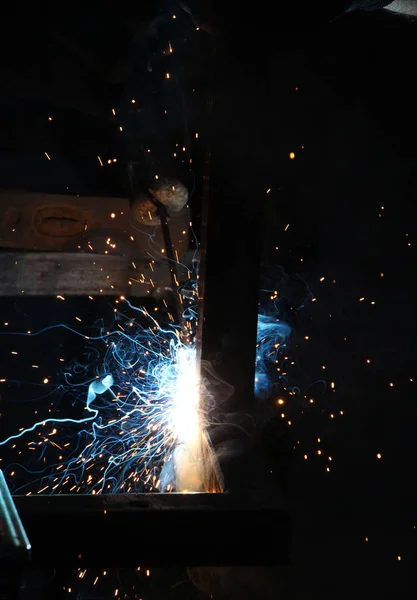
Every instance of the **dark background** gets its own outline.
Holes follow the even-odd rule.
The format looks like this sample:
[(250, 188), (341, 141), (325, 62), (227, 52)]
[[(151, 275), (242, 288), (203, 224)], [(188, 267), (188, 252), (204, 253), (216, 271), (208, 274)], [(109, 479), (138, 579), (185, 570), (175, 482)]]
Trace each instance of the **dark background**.
[[(292, 297), (294, 331), (290, 347), (294, 379), (301, 392), (296, 396), (284, 395), (286, 419), (277, 418), (278, 451), (271, 459), (280, 473), (284, 465), (290, 473), (287, 500), (294, 522), (293, 554), (289, 571), (289, 590), (296, 598), (349, 598), (355, 595), (410, 597), (415, 593), (411, 577), (416, 559), (416, 439), (414, 286), (416, 225), (416, 24), (384, 11), (343, 13), (348, 3), (337, 3), (270, 10), (264, 5), (252, 6), (246, 13), (237, 2), (213, 9), (213, 25), (220, 30), (212, 84), (206, 89), (205, 63), (191, 62), (192, 82), (202, 79), (200, 97), (187, 112), (197, 124), (209, 89), (213, 96), (211, 211), (214, 234), (208, 250), (208, 263), (218, 274), (218, 289), (226, 290), (223, 305), (220, 297), (212, 337), (228, 352), (223, 330), (240, 319), (242, 328), (252, 320), (239, 293), (247, 267), (245, 261), (259, 253), (256, 227), (249, 229), (252, 214), (258, 218), (266, 190), (271, 188), (274, 220), (267, 218), (259, 237), (272, 241), (265, 261), (303, 279), (315, 300), (302, 306)], [(120, 2), (116, 11), (108, 7), (47, 13), (39, 25), (15, 16), (4, 20), (2, 63), (5, 91), (1, 116), (1, 187), (24, 187), (55, 192), (68, 185), (73, 193), (115, 195), (126, 189), (123, 169), (103, 172), (95, 162), (96, 154), (124, 153), (125, 162), (135, 151), (137, 137), (158, 138), (158, 117), (127, 144), (120, 142), (110, 109), (146, 84), (146, 99), (154, 89), (152, 108), (171, 99), (177, 116), (172, 126), (184, 132), (181, 103), (145, 78), (157, 78), (166, 67), (147, 68), (149, 57), (157, 53), (167, 38), (165, 33), (154, 34), (149, 24), (133, 41), (132, 24), (142, 22), (143, 14), (134, 15)], [(85, 60), (68, 59), (47, 36), (54, 26), (74, 33), (85, 54), (88, 46), (98, 65), (86, 73)], [(44, 161), (45, 140), (59, 151), (62, 169)], [(255, 474), (240, 460), (239, 477), (244, 484), (276, 473)], [(46, 119), (51, 107), (66, 120), (53, 134)], [(11, 91), (10, 72), (24, 74), (23, 92)], [(186, 34), (198, 48), (193, 27), (185, 20), (178, 41)], [(158, 160), (165, 165), (164, 144), (170, 135), (168, 126), (158, 149)], [(33, 166), (36, 155), (47, 172)], [(40, 89), (39, 79), (50, 87)], [(211, 36), (202, 26), (201, 36)], [(149, 9), (150, 18), (159, 12)]]

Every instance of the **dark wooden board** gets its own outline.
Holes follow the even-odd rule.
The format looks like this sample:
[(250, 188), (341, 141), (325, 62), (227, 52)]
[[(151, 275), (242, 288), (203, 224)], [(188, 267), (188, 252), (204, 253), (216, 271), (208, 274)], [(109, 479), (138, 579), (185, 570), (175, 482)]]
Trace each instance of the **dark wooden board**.
[[(122, 254), (138, 258), (157, 254), (164, 247), (162, 233), (159, 227), (147, 226), (137, 222), (131, 212), (128, 198), (96, 197), (84, 197), (65, 195), (37, 193), (15, 190), (0, 190), (0, 248), (8, 248), (34, 250), (76, 251), (81, 250), (113, 254)], [(188, 251), (189, 227), (189, 215), (186, 207), (179, 212), (173, 215), (169, 222), (172, 241), (180, 257)]]
[[(154, 264), (151, 268), (148, 262), (133, 261), (126, 256), (76, 252), (4, 252), (0, 253), (0, 296), (39, 295), (45, 296), (92, 295), (121, 295), (133, 297), (163, 295), (164, 289), (170, 287), (171, 281), (167, 263)], [(185, 269), (179, 269), (179, 276), (185, 278)]]
[[(128, 199), (104, 197), (99, 198), (37, 193), (13, 190), (0, 192), (0, 295), (75, 295), (94, 295), (101, 294), (135, 296), (151, 295), (172, 285), (169, 272), (161, 227), (144, 225), (136, 221), (131, 212)], [(169, 224), (172, 241), (179, 261), (183, 260), (189, 249), (189, 210), (185, 208), (170, 219)]]
[(125, 257), (77, 253), (51, 252), (2, 252), (0, 256), (0, 294), (4, 296), (31, 295), (95, 295), (99, 294), (110, 295), (127, 295), (129, 286), (129, 275), (133, 273), (133, 268)]

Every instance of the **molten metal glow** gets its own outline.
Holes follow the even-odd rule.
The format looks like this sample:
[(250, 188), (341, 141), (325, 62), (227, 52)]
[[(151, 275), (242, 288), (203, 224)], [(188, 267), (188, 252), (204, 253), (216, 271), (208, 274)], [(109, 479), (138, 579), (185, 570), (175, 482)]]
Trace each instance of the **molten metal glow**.
[(195, 349), (190, 347), (181, 347), (177, 354), (177, 374), (175, 382), (175, 391), (173, 396), (171, 412), (171, 420), (173, 432), (179, 443), (184, 444), (193, 444), (198, 438), (201, 431), (198, 377)]

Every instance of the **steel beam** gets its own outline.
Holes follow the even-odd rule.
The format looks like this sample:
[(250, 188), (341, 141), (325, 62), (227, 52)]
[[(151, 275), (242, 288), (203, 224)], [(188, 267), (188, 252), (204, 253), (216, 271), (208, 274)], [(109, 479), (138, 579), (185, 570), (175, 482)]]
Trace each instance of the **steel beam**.
[(32, 546), (32, 566), (54, 567), (118, 567), (194, 565), (272, 565), (288, 564), (290, 527), (288, 513), (279, 506), (258, 501), (259, 509), (253, 508), (253, 498), (223, 494), (117, 494), (94, 496), (79, 495), (69, 496), (14, 496), (15, 503)]

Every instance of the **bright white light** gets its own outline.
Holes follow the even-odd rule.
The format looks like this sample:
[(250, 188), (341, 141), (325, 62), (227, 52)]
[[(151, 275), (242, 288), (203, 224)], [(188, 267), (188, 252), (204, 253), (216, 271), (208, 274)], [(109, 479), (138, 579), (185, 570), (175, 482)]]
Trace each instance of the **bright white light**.
[(175, 385), (175, 389), (171, 412), (171, 421), (174, 434), (177, 438), (179, 443), (187, 445), (194, 442), (199, 436), (200, 432), (200, 404), (197, 369), (196, 353), (194, 348), (183, 347), (178, 350), (177, 359), (177, 375)]

